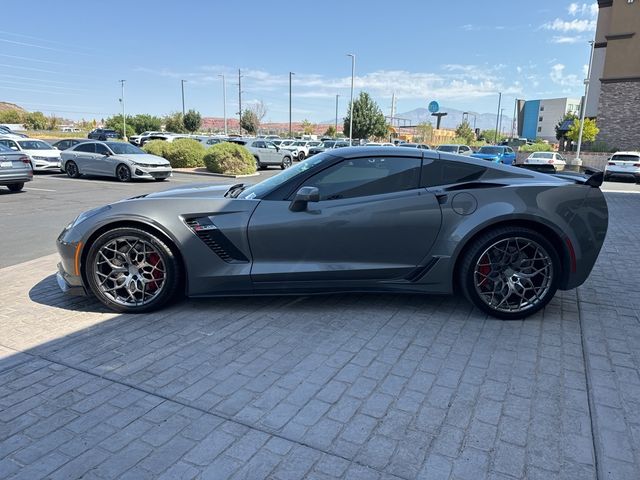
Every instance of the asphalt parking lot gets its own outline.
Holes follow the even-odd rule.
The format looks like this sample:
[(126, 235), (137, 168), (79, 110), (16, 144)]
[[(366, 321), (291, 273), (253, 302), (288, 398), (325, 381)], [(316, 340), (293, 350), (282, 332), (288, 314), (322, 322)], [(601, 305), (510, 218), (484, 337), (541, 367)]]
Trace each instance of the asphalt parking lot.
[[(348, 295), (189, 300), (157, 313), (133, 316), (110, 313), (91, 299), (65, 297), (59, 292), (53, 276), (57, 260), (52, 243), (60, 228), (80, 211), (105, 202), (171, 185), (100, 183), (39, 175), (23, 194), (0, 196), (3, 242), (14, 237), (11, 254), (2, 253), (1, 277), (8, 280), (0, 291), (0, 478), (218, 478), (507, 479), (632, 479), (640, 476), (640, 273), (634, 268), (640, 261), (640, 188), (634, 184), (606, 183), (611, 222), (605, 246), (589, 281), (577, 290), (559, 293), (545, 310), (524, 321), (505, 322), (486, 317), (459, 297), (396, 295)], [(33, 249), (23, 236), (9, 237), (41, 221), (43, 233), (27, 237), (45, 246), (16, 261), (15, 257)], [(192, 180), (177, 174), (175, 183)]]

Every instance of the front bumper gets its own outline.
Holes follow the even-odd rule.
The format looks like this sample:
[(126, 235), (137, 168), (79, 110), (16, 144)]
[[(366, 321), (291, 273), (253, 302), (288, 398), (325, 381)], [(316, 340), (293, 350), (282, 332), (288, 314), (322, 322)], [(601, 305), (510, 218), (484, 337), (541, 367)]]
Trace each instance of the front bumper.
[(58, 270), (59, 270), (56, 274), (56, 280), (60, 289), (66, 294), (73, 296), (87, 296), (87, 292), (83, 285), (72, 285), (69, 281), (69, 275), (65, 272), (60, 263), (58, 265)]
[(51, 160), (34, 159), (32, 156), (31, 161), (34, 171), (44, 171), (57, 170), (61, 170), (61, 159)]
[(151, 179), (164, 179), (168, 178), (172, 176), (172, 168), (160, 167), (155, 168), (151, 167), (134, 166), (132, 169), (132, 178)]
[(81, 274), (81, 261), (83, 244), (79, 241), (72, 241), (68, 238), (69, 228), (67, 227), (61, 233), (56, 241), (56, 245), (60, 258), (58, 265), (58, 271), (56, 275), (56, 279), (59, 286), (63, 292), (73, 295), (86, 295), (87, 293)]

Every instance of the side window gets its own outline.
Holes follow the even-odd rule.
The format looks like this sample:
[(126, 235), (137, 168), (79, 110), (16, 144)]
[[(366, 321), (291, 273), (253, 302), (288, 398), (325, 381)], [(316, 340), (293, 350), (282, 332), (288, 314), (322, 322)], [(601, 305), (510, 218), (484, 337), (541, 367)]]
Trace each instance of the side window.
[(266, 148), (266, 146), (264, 142), (262, 141), (257, 141), (253, 143), (253, 147), (256, 148)]
[(107, 155), (111, 153), (107, 147), (105, 145), (101, 144), (95, 144), (95, 152), (98, 154), (103, 155)]
[(266, 142), (266, 148), (274, 150), (276, 150), (276, 146), (272, 143), (270, 142)]
[(421, 160), (417, 158), (376, 158), (347, 159), (320, 172), (303, 184), (307, 186), (314, 186), (318, 188), (321, 200), (331, 200), (376, 195), (413, 189), (418, 187)]
[(467, 163), (442, 160), (435, 160), (425, 159), (422, 171), (420, 187), (431, 187), (435, 186), (469, 182), (477, 180), (485, 173), (486, 169), (483, 167)]
[(94, 143), (82, 143), (75, 147), (74, 151), (79, 152), (95, 153)]

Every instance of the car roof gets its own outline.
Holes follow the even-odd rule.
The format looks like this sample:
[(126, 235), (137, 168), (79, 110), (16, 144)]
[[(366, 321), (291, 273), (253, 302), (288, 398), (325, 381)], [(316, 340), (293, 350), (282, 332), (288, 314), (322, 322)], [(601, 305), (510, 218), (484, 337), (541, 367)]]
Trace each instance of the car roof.
[(379, 155), (382, 156), (397, 156), (418, 157), (422, 157), (424, 150), (420, 149), (407, 149), (400, 151), (396, 146), (354, 146), (352, 147), (346, 147), (336, 150), (338, 151), (334, 154), (344, 158), (355, 158), (363, 156)]
[(629, 155), (640, 156), (640, 152), (638, 151), (618, 151), (620, 152), (616, 152), (612, 155)]

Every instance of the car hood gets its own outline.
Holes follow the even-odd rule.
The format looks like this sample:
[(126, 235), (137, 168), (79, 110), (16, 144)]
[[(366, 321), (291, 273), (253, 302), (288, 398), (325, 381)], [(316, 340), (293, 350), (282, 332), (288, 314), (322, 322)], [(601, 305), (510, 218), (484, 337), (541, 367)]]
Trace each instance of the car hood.
[(29, 155), (47, 157), (60, 157), (60, 150), (55, 149), (39, 150), (30, 150), (24, 149), (23, 152), (29, 154)]
[(139, 164), (146, 165), (170, 165), (170, 162), (163, 158), (155, 155), (149, 154), (121, 154), (119, 155), (114, 155), (115, 158), (126, 160)]
[(477, 153), (473, 153), (475, 154), (471, 154), (471, 157), (484, 159), (489, 160), (493, 160), (497, 159), (501, 157), (501, 154), (491, 154)]
[(135, 197), (128, 200), (134, 200), (139, 198), (154, 199), (165, 199), (169, 198), (173, 199), (188, 198), (222, 198), (232, 185), (191, 184), (190, 185), (182, 186), (160, 192), (156, 192), (141, 196)]

